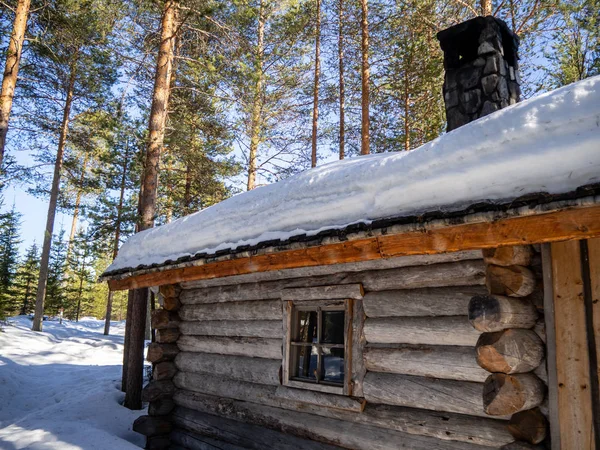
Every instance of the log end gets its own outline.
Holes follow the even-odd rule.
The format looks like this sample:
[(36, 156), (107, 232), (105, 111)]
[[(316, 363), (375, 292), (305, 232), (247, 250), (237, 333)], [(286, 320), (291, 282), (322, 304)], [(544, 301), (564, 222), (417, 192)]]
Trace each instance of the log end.
[(495, 373), (499, 372), (508, 374), (519, 373), (526, 373), (535, 370), (542, 362), (544, 355), (544, 346), (542, 341), (534, 331), (522, 329), (510, 329), (491, 333), (485, 333), (480, 336), (476, 345), (477, 363), (484, 369), (490, 372)]
[(508, 425), (508, 430), (515, 439), (533, 444), (539, 444), (546, 438), (548, 426), (548, 421), (538, 407), (533, 409), (524, 411), (514, 414), (511, 418)]
[(504, 416), (509, 415), (538, 406), (543, 402), (545, 394), (545, 386), (543, 382), (533, 374), (521, 374), (511, 375), (500, 373), (494, 373), (489, 376), (484, 383), (483, 398), (484, 410), (486, 414), (493, 416)]
[(147, 415), (138, 417), (134, 422), (133, 426), (133, 430), (136, 432), (149, 437), (164, 435), (170, 433), (172, 429), (172, 425), (170, 421), (164, 418), (158, 417), (152, 417)]

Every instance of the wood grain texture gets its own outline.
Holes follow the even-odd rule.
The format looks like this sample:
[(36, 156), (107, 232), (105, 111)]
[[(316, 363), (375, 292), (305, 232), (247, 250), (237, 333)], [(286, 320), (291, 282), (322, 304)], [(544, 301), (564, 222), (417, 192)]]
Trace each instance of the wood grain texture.
[(494, 373), (489, 376), (484, 385), (483, 392), (483, 399), (484, 409), (487, 414), (494, 416), (504, 416), (513, 414), (542, 405), (546, 392), (546, 386), (538, 377), (531, 373), (510, 375), (502, 373)]
[(590, 239), (588, 242), (588, 248), (590, 272), (591, 289), (592, 299), (592, 309), (593, 307), (592, 318), (596, 348), (597, 360), (597, 370), (599, 380), (600, 378), (600, 239)]
[(470, 299), (474, 296), (487, 294), (486, 288), (482, 286), (461, 286), (457, 287), (448, 287), (393, 290), (374, 292), (369, 292), (362, 298), (366, 315), (371, 318), (386, 317), (458, 316), (466, 314)]
[[(445, 441), (425, 436), (418, 436), (382, 428), (330, 418), (321, 417), (306, 413), (278, 408), (252, 403), (205, 396), (202, 400), (194, 402), (184, 399), (180, 399), (181, 403), (188, 407), (185, 414), (190, 420), (185, 425), (191, 429), (204, 414), (218, 415), (218, 416), (283, 432), (300, 438), (317, 440), (330, 445), (359, 450), (395, 450), (400, 449), (423, 450), (483, 450), (481, 446), (459, 442)], [(178, 406), (174, 413), (174, 422), (178, 424), (184, 408)], [(260, 430), (256, 437), (260, 437), (264, 430)], [(222, 424), (218, 421), (220, 429)], [(260, 443), (260, 438), (255, 440)]]
[(180, 428), (175, 428), (170, 435), (170, 441), (171, 445), (167, 447), (170, 450), (248, 450), (248, 447), (243, 447), (216, 439)]
[(509, 432), (514, 436), (516, 440), (523, 441), (533, 444), (539, 444), (546, 438), (548, 429), (548, 422), (546, 418), (539, 408), (534, 408), (513, 415), (509, 421), (508, 428)]
[(482, 332), (493, 332), (511, 328), (521, 328), (528, 329), (534, 327), (537, 321), (539, 315), (537, 310), (533, 304), (527, 299), (509, 297), (497, 295), (487, 295), (483, 296), (476, 296), (471, 299), (468, 309), (468, 318), (472, 326), (476, 329)]
[[(335, 450), (337, 447), (307, 439), (295, 437), (291, 434), (268, 429), (260, 424), (246, 423), (223, 416), (222, 411), (217, 415), (209, 414), (181, 407), (177, 407), (173, 413), (173, 421), (176, 426), (197, 433), (201, 436), (206, 436), (230, 444), (238, 445), (247, 450), (296, 450), (300, 449), (313, 450)], [(203, 439), (199, 436), (195, 441), (186, 440), (185, 445), (191, 449), (207, 447), (195, 447), (197, 441)], [(220, 450), (224, 447), (215, 442), (216, 448)]]
[(364, 358), (366, 369), (371, 372), (392, 373), (437, 378), (466, 381), (484, 382), (489, 374), (477, 364), (475, 350), (471, 347), (447, 346), (417, 346), (404, 345), (391, 348), (366, 348), (364, 352)]
[(534, 249), (528, 245), (526, 246), (507, 246), (485, 249), (483, 251), (484, 262), (487, 264), (491, 264), (501, 266), (513, 266), (511, 265), (528, 266), (531, 264), (534, 253)]
[(275, 396), (277, 398), (294, 402), (304, 403), (340, 410), (355, 412), (363, 412), (365, 405), (365, 400), (342, 395), (337, 395), (321, 393), (303, 389), (295, 389), (282, 386), (276, 387)]
[(167, 344), (151, 343), (148, 348), (146, 360), (150, 362), (155, 363), (159, 363), (165, 361), (172, 361), (179, 352), (178, 347), (174, 344)]
[(261, 320), (249, 321), (224, 321), (212, 321), (182, 322), (180, 326), (180, 332), (184, 335), (213, 336), (227, 336), (248, 337), (271, 338), (275, 336), (282, 336), (282, 324), (280, 320), (276, 321), (265, 321)]
[(249, 337), (226, 337), (204, 336), (181, 336), (177, 343), (178, 346), (181, 351), (192, 352), (213, 353), (227, 355), (248, 356), (256, 358), (278, 359), (282, 357), (282, 338), (272, 339)]
[(159, 329), (178, 328), (180, 321), (180, 319), (177, 313), (169, 311), (162, 309), (155, 309), (151, 315), (151, 327), (154, 329)]
[(510, 329), (492, 333), (485, 333), (481, 335), (476, 345), (477, 363), (483, 368), (489, 372), (500, 372), (509, 374), (518, 373), (525, 373), (535, 370), (541, 363), (544, 357), (545, 352), (543, 343), (536, 333), (532, 330), (518, 329)]
[(330, 285), (310, 287), (294, 288), (286, 288), (281, 291), (281, 299), (285, 301), (321, 300), (336, 299), (361, 299), (364, 294), (363, 286), (359, 283), (354, 284), (338, 285)]
[(281, 365), (281, 360), (270, 360), (261, 358), (257, 358), (200, 353), (181, 352), (174, 361), (179, 371), (198, 373), (207, 373), (225, 377), (236, 380), (245, 381), (262, 384), (279, 385), (279, 372)]
[(364, 324), (366, 319), (363, 306), (365, 300), (353, 300), (353, 306), (352, 329), (351, 360), (351, 389), (352, 395), (359, 397), (363, 397), (363, 383), (366, 370), (363, 352), (366, 345), (366, 339), (364, 333)]
[[(306, 279), (325, 277), (333, 277), (337, 280), (340, 274), (348, 274), (376, 270), (385, 270), (413, 266), (420, 266), (465, 260), (476, 260), (481, 259), (481, 250), (467, 250), (455, 252), (424, 255), (417, 255), (403, 256), (386, 259), (381, 259), (320, 266), (311, 266), (264, 272), (256, 272), (221, 278), (204, 279), (181, 283), (183, 289), (202, 289), (223, 286), (236, 286), (244, 284), (259, 283), (264, 284), (284, 279), (291, 287), (300, 283), (304, 284)], [(238, 300), (244, 300), (243, 296)]]
[(372, 260), (402, 256), (453, 252), (462, 250), (492, 248), (508, 245), (519, 245), (589, 238), (600, 236), (600, 206), (588, 206), (526, 216), (507, 218), (489, 222), (475, 223), (397, 234), (391, 234), (325, 245), (240, 258), (144, 274), (126, 278), (109, 280), (110, 290), (119, 290), (130, 289), (204, 279), (217, 278), (256, 272), (261, 272), (301, 267), (327, 265)]
[(488, 265), (486, 271), (486, 285), (490, 294), (495, 295), (501, 295), (513, 297), (526, 297), (533, 293), (536, 287), (536, 278), (534, 273), (527, 267), (514, 265), (508, 267), (493, 265)]
[(439, 412), (389, 405), (368, 403), (362, 413), (349, 412), (280, 398), (275, 395), (277, 387), (229, 380), (204, 374), (195, 374), (180, 372), (174, 381), (177, 387), (182, 390), (176, 392), (174, 400), (186, 399), (202, 402), (204, 394), (292, 410), (302, 411), (319, 416), (334, 418), (355, 423), (361, 423), (378, 427), (419, 435), (435, 437), (444, 440), (452, 440), (494, 447), (511, 442), (513, 439), (506, 429), (506, 421), (445, 412)]
[(364, 329), (365, 338), (368, 343), (379, 344), (405, 344), (446, 345), (467, 346), (474, 347), (481, 333), (472, 327), (466, 316), (418, 317), (372, 318), (366, 318)]
[[(236, 285), (219, 286), (184, 290), (180, 297), (183, 305), (248, 301), (281, 299), (282, 293), (289, 289), (320, 288), (327, 285), (337, 285), (342, 286), (362, 284), (366, 290), (373, 291), (400, 289), (414, 289), (431, 286), (460, 286), (483, 285), (485, 281), (485, 266), (481, 259), (469, 259), (452, 262), (443, 262), (421, 266), (411, 266), (378, 270), (369, 270), (362, 272), (340, 273), (296, 279), (269, 281)], [(311, 290), (311, 295), (315, 295)]]
[(584, 301), (580, 247), (579, 241), (570, 241), (551, 244), (552, 272), (554, 303), (554, 314), (556, 338), (556, 359), (559, 426), (561, 446), (562, 450), (575, 448), (592, 449), (594, 441), (592, 419), (592, 402), (589, 375), (590, 371), (587, 343), (585, 306)]
[(281, 303), (277, 300), (265, 300), (267, 301), (235, 302), (192, 305), (184, 305), (179, 312), (181, 319), (187, 321), (237, 320), (281, 320)]
[(443, 411), (488, 417), (483, 408), (482, 400), (483, 384), (474, 382), (435, 379), (422, 377), (368, 372), (365, 378), (364, 385), (365, 398), (370, 403), (387, 404), (439, 411)]

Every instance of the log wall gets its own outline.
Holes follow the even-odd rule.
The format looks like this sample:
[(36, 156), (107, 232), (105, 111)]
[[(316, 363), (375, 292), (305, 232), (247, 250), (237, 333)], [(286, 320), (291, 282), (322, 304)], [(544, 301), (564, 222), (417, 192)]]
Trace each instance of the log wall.
[[(424, 256), (391, 268), (387, 261), (380, 270), (371, 263), (365, 271), (331, 273), (331, 265), (323, 275), (314, 267), (309, 277), (284, 279), (278, 272), (273, 280), (213, 286), (188, 283), (177, 296), (178, 317), (162, 317), (163, 323), (177, 325), (177, 350), (172, 358), (172, 348), (162, 349), (167, 361), (158, 357), (154, 372), (163, 374), (174, 390), (169, 399), (176, 408), (169, 410), (172, 442), (184, 448), (231, 448), (254, 448), (252, 442), (262, 442), (262, 448), (285, 448), (416, 449), (481, 449), (498, 448), (516, 441), (508, 426), (509, 414), (490, 416), (484, 409), (483, 396), (489, 373), (480, 363), (476, 346), (484, 332), (469, 324), (468, 312), (471, 299), (490, 296), (489, 269), (480, 250), (451, 255)], [(353, 332), (351, 396), (294, 388), (282, 385), (286, 306), (288, 300), (314, 301), (322, 291), (323, 299), (344, 296), (352, 299)], [(529, 274), (511, 271), (509, 278), (512, 287)], [(494, 289), (498, 289), (505, 274), (495, 274)], [(157, 410), (163, 405), (157, 404), (151, 410)], [(170, 392), (170, 385), (160, 387)]]

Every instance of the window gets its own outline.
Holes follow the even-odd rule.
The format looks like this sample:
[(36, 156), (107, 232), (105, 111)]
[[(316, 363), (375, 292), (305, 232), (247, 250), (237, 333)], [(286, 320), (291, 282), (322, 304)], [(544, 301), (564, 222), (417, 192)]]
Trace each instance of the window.
[(352, 300), (343, 300), (325, 301), (289, 301), (287, 309), (287, 339), (284, 381), (289, 386), (341, 394), (349, 394), (350, 363), (351, 319), (351, 312)]

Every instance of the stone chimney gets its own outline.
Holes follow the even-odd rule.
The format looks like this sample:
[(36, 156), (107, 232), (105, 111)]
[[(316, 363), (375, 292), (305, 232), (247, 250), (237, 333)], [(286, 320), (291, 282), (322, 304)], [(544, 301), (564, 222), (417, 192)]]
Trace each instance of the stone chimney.
[(517, 102), (520, 100), (520, 80), (518, 72), (518, 54), (519, 38), (510, 30), (505, 22), (490, 16), (485, 17), (477, 17), (439, 32), (437, 36), (444, 54), (445, 78), (443, 88), (447, 121), (449, 131)]

